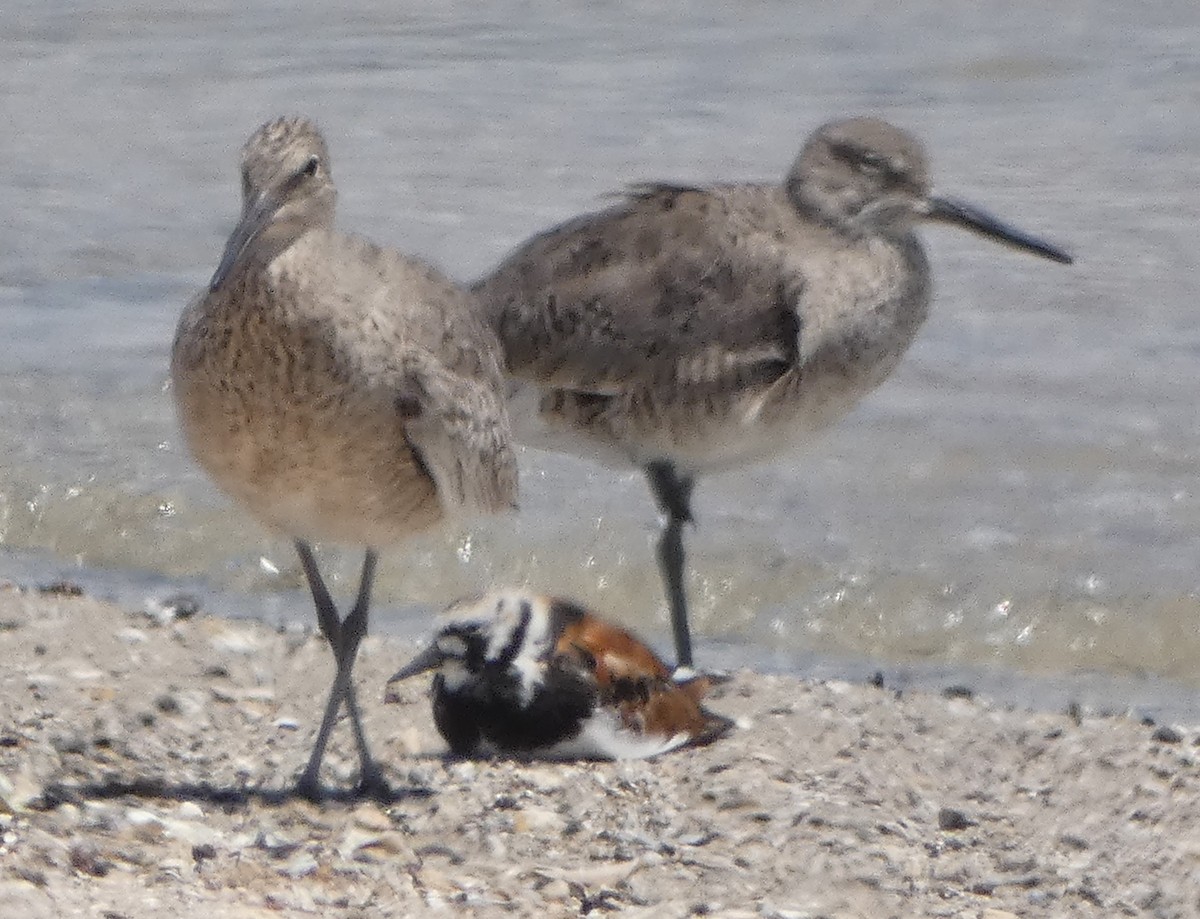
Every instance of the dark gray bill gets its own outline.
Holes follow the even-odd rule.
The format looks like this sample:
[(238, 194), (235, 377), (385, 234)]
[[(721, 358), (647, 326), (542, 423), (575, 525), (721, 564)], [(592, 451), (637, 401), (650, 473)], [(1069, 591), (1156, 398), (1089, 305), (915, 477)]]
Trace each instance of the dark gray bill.
[(268, 224), (278, 208), (278, 202), (275, 196), (264, 193), (248, 204), (244, 210), (241, 218), (230, 236), (219, 264), (210, 282), (210, 292), (216, 290), (226, 279), (242, 254), (254, 239)]
[(957, 225), (1014, 248), (1063, 264), (1073, 264), (1073, 258), (1070, 254), (1048, 242), (1021, 231), (1001, 221), (985, 211), (969, 204), (955, 199), (932, 196), (927, 199), (924, 216), (928, 219)]
[(430, 645), (399, 670), (389, 679), (388, 683), (402, 681), (437, 668), (447, 659), (447, 655), (438, 649), (436, 645)]

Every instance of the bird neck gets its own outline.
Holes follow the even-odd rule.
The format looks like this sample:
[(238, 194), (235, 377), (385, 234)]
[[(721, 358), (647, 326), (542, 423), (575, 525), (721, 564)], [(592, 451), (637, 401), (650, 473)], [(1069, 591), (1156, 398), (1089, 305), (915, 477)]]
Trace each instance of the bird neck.
[(314, 221), (310, 219), (275, 220), (260, 232), (243, 253), (242, 260), (245, 271), (264, 268), (297, 243), (309, 235), (324, 232), (331, 228), (332, 220), (327, 223)]

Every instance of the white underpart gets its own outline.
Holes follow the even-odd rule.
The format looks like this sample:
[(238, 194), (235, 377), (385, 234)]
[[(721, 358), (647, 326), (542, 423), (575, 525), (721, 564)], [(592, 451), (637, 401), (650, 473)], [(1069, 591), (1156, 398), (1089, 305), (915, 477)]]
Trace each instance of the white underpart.
[(461, 660), (447, 660), (441, 664), (439, 669), (442, 676), (446, 690), (452, 692), (459, 691), (474, 679), (473, 675), (468, 671)]
[(684, 732), (669, 736), (657, 734), (640, 734), (627, 728), (613, 709), (601, 708), (584, 721), (578, 734), (551, 746), (533, 751), (533, 755), (539, 758), (556, 760), (595, 759), (618, 760), (650, 758), (677, 748), (685, 744), (690, 737)]

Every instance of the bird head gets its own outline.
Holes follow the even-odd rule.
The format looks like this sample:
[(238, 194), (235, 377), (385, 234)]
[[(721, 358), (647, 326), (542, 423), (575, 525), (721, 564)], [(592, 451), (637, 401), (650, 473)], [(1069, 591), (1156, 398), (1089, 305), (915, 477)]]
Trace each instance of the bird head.
[(784, 182), (788, 197), (800, 213), (852, 237), (906, 234), (921, 220), (952, 224), (1019, 250), (1061, 263), (1072, 263), (1072, 257), (1058, 247), (1007, 224), (978, 207), (956, 199), (932, 194), (924, 148), (911, 134), (877, 118), (857, 117), (829, 122), (817, 130), (805, 144)]
[(231, 234), (219, 265), (210, 282), (210, 291), (219, 287), (251, 248), (265, 247), (268, 254), (281, 251), (308, 228), (331, 225), (336, 201), (336, 191), (330, 172), (328, 148), (321, 134), (312, 122), (302, 117), (287, 117), (268, 122), (255, 131), (242, 149), (242, 180), (243, 206), (239, 222)]
[(476, 680), (506, 672), (515, 672), (526, 695), (540, 680), (545, 657), (552, 647), (555, 633), (550, 600), (535, 595), (504, 591), (456, 602), (442, 614), (433, 638), (426, 647), (390, 678), (389, 682), (398, 682), (430, 671), (440, 673), (448, 690), (454, 690)]

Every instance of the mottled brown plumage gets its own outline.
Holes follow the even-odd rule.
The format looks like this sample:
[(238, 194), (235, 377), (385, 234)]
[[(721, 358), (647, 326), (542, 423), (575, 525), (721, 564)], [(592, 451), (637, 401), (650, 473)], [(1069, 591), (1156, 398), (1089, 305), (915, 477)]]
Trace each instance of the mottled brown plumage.
[(732, 722), (707, 710), (701, 702), (713, 684), (705, 675), (676, 673), (649, 648), (628, 631), (567, 601), (551, 598), (545, 601), (563, 626), (554, 647), (556, 655), (588, 674), (597, 688), (600, 703), (617, 711), (625, 728), (637, 734), (670, 738), (685, 736), (691, 744), (707, 743), (725, 734), (732, 726)]
[(780, 185), (641, 185), (614, 207), (564, 223), (528, 241), (474, 288), (504, 346), (508, 372), (527, 384), (513, 409), (520, 436), (532, 443), (642, 466), (668, 522), (659, 549), (681, 664), (692, 660), (682, 582), (682, 524), (690, 519), (690, 498), (695, 476), (760, 460), (801, 443), (844, 414), (889, 374), (915, 337), (928, 312), (932, 286), (928, 263), (913, 227), (921, 219), (953, 223), (1025, 251), (1065, 263), (1070, 256), (963, 203), (931, 195), (923, 150), (911, 135), (875, 118), (857, 118), (827, 123), (810, 138)]
[[(351, 710), (366, 785), (383, 782), (363, 739), (349, 674), (358, 643), (365, 632), (375, 549), (395, 543), (457, 511), (492, 512), (514, 506), (517, 470), (510, 446), (496, 341), (470, 296), (429, 266), (332, 229), (335, 197), (325, 142), (307, 119), (287, 118), (267, 123), (250, 138), (243, 151), (243, 214), (209, 287), (188, 306), (179, 324), (172, 356), (172, 376), (181, 425), (195, 457), (220, 486), (268, 526), (295, 538), (325, 633), (336, 653), (339, 673), (301, 789), (315, 794), (322, 750), (343, 696)], [(368, 546), (358, 604), (340, 623), (306, 542), (319, 539)]]

